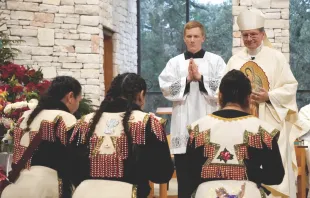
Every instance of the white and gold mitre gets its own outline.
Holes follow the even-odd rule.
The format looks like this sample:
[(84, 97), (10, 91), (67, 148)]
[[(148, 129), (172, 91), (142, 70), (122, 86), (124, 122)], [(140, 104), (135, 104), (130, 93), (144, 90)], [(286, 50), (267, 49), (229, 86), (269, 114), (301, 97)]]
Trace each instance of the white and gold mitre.
[[(241, 12), (238, 17), (237, 19), (237, 23), (239, 27), (240, 31), (247, 30), (251, 30), (258, 29), (264, 27), (265, 21), (265, 17), (263, 13), (259, 10), (255, 8), (250, 8), (252, 9), (247, 9)], [(263, 41), (265, 46), (272, 47), (272, 46), (266, 35), (265, 36), (264, 41)]]

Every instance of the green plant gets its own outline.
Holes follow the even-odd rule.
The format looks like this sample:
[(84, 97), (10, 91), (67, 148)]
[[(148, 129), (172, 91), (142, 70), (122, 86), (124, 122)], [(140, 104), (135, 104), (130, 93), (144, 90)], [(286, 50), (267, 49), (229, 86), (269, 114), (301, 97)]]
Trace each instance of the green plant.
[(78, 118), (77, 119), (81, 118), (81, 117), (94, 111), (93, 105), (90, 103), (92, 103), (91, 100), (84, 98), (80, 101), (79, 109), (78, 107), (78, 109), (74, 115)]

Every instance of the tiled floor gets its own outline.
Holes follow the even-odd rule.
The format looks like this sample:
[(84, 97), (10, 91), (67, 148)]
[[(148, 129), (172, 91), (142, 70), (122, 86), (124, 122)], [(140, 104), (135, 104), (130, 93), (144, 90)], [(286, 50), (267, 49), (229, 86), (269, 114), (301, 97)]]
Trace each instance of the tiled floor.
[[(177, 180), (176, 178), (172, 178), (170, 181), (169, 185), (168, 196), (172, 196), (177, 197)], [(159, 185), (157, 184), (154, 185), (155, 190), (154, 190), (155, 192), (154, 193), (156, 197), (159, 197)]]

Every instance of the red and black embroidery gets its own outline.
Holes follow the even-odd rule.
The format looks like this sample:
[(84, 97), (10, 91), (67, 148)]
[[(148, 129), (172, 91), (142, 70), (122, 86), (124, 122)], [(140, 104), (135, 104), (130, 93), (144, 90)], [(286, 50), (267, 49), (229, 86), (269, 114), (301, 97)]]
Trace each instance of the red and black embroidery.
[(232, 160), (234, 156), (235, 155), (231, 154), (226, 148), (224, 150), (220, 152), (219, 156), (216, 158), (221, 160), (219, 161), (224, 161), (226, 164), (228, 160)]

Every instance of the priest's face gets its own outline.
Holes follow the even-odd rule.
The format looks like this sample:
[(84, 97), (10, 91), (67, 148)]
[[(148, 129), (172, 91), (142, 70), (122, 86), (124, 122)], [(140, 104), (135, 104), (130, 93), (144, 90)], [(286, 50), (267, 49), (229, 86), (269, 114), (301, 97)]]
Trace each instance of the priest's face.
[(253, 50), (259, 47), (264, 39), (265, 33), (260, 31), (261, 30), (255, 29), (257, 30), (247, 30), (241, 31), (242, 36), (244, 44), (248, 49)]
[(202, 49), (202, 45), (205, 39), (205, 37), (202, 32), (200, 28), (198, 27), (194, 27), (196, 28), (187, 29), (185, 30), (184, 41), (186, 45), (188, 51), (192, 53), (195, 53), (201, 50)]

